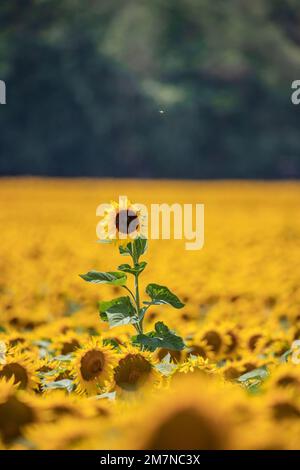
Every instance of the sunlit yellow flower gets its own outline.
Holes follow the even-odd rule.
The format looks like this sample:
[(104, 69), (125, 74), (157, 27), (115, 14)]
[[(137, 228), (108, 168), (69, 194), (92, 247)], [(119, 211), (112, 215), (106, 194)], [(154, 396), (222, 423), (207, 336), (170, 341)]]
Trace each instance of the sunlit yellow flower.
[(81, 342), (86, 341), (88, 337), (84, 337), (84, 335), (79, 335), (73, 332), (69, 331), (62, 335), (59, 335), (55, 340), (52, 345), (52, 349), (56, 351), (58, 355), (67, 355), (75, 352), (80, 346)]
[(7, 355), (5, 364), (0, 365), (0, 378), (9, 379), (13, 377), (14, 379), (14, 383), (17, 384), (20, 389), (27, 390), (34, 389), (38, 388), (39, 380), (36, 374), (36, 369), (34, 363), (34, 357), (27, 354), (23, 354), (17, 351), (16, 350), (15, 354), (11, 354)]
[(201, 335), (201, 341), (199, 341), (199, 347), (202, 348), (204, 344), (207, 350), (206, 357), (223, 358), (226, 354), (226, 352), (232, 343), (232, 338), (228, 333), (221, 325), (215, 324), (209, 324), (202, 330)]
[(114, 241), (120, 244), (126, 244), (130, 239), (135, 238), (140, 235), (144, 235), (144, 218), (138, 206), (133, 204), (126, 198), (121, 198), (119, 202), (111, 201), (111, 207), (105, 211), (105, 215), (100, 223), (101, 229), (103, 236), (101, 240)]
[(126, 395), (140, 390), (146, 387), (150, 388), (160, 382), (160, 375), (155, 367), (156, 362), (151, 353), (145, 351), (141, 351), (137, 348), (129, 347), (120, 356), (117, 365), (114, 370), (114, 378), (115, 388), (118, 394)]
[(292, 389), (295, 393), (299, 394), (300, 390), (300, 369), (299, 365), (296, 365), (292, 363), (284, 363), (276, 366), (272, 367), (271, 371), (269, 378), (265, 383), (265, 388), (270, 390), (275, 389)]
[(34, 422), (37, 420), (38, 413), (32, 404), (30, 398), (21, 391), (17, 391), (13, 377), (7, 381), (6, 379), (0, 379), (0, 435), (4, 443), (9, 444), (15, 439), (21, 436), (24, 426)]
[(111, 383), (113, 372), (113, 368), (116, 363), (116, 353), (111, 346), (104, 346), (101, 340), (93, 338), (81, 348), (76, 351), (75, 358), (72, 368), (78, 392), (86, 392), (89, 394), (97, 394), (101, 388), (105, 388)]
[(215, 364), (210, 363), (208, 359), (203, 359), (203, 357), (199, 356), (189, 356), (185, 361), (177, 366), (172, 375), (177, 374), (192, 374), (198, 372), (203, 372), (208, 374), (212, 374), (216, 372), (216, 368)]
[(73, 417), (64, 417), (57, 422), (35, 425), (26, 428), (26, 439), (31, 442), (33, 447), (42, 450), (77, 450), (96, 449), (96, 443), (104, 430), (102, 428), (103, 420), (89, 419), (85, 419)]
[(230, 445), (232, 429), (226, 411), (226, 406), (223, 393), (218, 394), (211, 381), (201, 376), (187, 377), (183, 380), (176, 382), (174, 386), (156, 397), (150, 396), (138, 414), (135, 409), (135, 426), (129, 429), (123, 442), (118, 443), (121, 448), (154, 450), (207, 449), (227, 449)]

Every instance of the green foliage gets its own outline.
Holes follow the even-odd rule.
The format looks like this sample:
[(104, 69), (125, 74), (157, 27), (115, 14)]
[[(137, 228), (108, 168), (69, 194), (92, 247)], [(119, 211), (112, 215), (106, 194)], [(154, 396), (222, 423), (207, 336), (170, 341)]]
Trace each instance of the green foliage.
[(123, 264), (118, 266), (118, 270), (120, 270), (120, 271), (132, 274), (139, 274), (144, 270), (147, 265), (147, 263), (145, 262), (140, 262), (142, 263), (138, 263), (132, 267), (128, 264)]
[(108, 321), (110, 327), (119, 326), (129, 324), (133, 324), (138, 322), (138, 318), (136, 315), (136, 311), (130, 300), (129, 296), (123, 296), (108, 302), (101, 302), (99, 306), (100, 316), (103, 321)]
[(242, 375), (238, 378), (238, 381), (241, 382), (246, 382), (250, 379), (258, 378), (260, 379), (264, 379), (268, 377), (269, 375), (268, 369), (265, 367), (260, 367)]
[(177, 296), (170, 291), (167, 287), (152, 283), (148, 285), (146, 289), (146, 293), (150, 296), (151, 300), (151, 303), (154, 305), (167, 304), (172, 306), (175, 308), (179, 309), (184, 307), (184, 304), (179, 300)]
[(134, 344), (138, 344), (144, 349), (148, 350), (152, 352), (159, 348), (163, 348), (173, 350), (182, 350), (185, 346), (182, 338), (178, 336), (174, 333), (162, 322), (157, 322), (155, 325), (155, 330), (149, 333), (145, 334), (140, 334), (134, 337), (133, 342)]
[[(123, 264), (118, 267), (120, 272), (103, 272), (91, 271), (86, 274), (80, 276), (84, 281), (102, 284), (103, 283), (122, 286), (130, 295), (123, 296), (109, 301), (103, 301), (99, 302), (99, 311), (101, 320), (109, 323), (110, 328), (130, 324), (136, 329), (137, 335), (133, 337), (133, 343), (139, 346), (143, 349), (154, 351), (158, 348), (163, 348), (177, 350), (183, 349), (185, 345), (182, 339), (173, 332), (162, 322), (155, 323), (155, 330), (145, 334), (143, 330), (143, 322), (146, 312), (153, 305), (159, 305), (166, 304), (178, 309), (184, 306), (177, 296), (170, 291), (167, 287), (156, 284), (149, 284), (146, 289), (147, 294), (151, 297), (151, 302), (144, 301), (144, 307), (140, 305), (139, 277), (146, 267), (147, 263), (138, 259), (146, 252), (147, 246), (147, 240), (143, 238), (136, 238), (136, 239), (119, 248), (120, 254), (132, 257), (133, 265), (127, 264)], [(126, 272), (134, 277), (134, 294), (126, 284)], [(112, 345), (118, 348), (117, 344)]]
[(84, 280), (88, 282), (100, 284), (124, 285), (125, 285), (127, 279), (126, 275), (118, 272), (105, 272), (89, 271), (89, 272), (85, 274), (81, 274), (80, 277)]
[(147, 239), (146, 239), (142, 237), (138, 237), (132, 242), (128, 243), (125, 247), (121, 245), (119, 248), (119, 251), (121, 255), (130, 256), (133, 258), (135, 263), (137, 263), (140, 256), (142, 256), (146, 252), (148, 244)]
[(267, 367), (263, 366), (261, 367), (253, 370), (240, 376), (237, 380), (249, 393), (254, 395), (260, 393), (262, 384), (269, 376), (269, 371)]
[(44, 391), (57, 389), (61, 389), (66, 390), (70, 393), (74, 390), (75, 386), (74, 382), (72, 380), (66, 379), (64, 379), (62, 380), (50, 382), (44, 381), (42, 385), (42, 387)]
[(104, 338), (103, 340), (103, 344), (106, 345), (108, 345), (119, 351), (120, 350), (120, 346), (118, 342), (115, 339), (111, 338)]

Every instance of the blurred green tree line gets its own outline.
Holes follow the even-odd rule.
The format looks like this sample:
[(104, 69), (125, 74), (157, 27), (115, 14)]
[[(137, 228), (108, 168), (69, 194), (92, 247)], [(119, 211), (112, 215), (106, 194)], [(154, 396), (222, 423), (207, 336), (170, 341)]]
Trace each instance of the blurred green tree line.
[(0, 79), (5, 80), (7, 88), (7, 104), (0, 106), (0, 175), (29, 174), (71, 176), (114, 176), (212, 178), (275, 178), (300, 176), (300, 143), (299, 128), (300, 108), (291, 104), (291, 82), (300, 78), (300, 0), (105, 0), (9, 0), (0, 3)]

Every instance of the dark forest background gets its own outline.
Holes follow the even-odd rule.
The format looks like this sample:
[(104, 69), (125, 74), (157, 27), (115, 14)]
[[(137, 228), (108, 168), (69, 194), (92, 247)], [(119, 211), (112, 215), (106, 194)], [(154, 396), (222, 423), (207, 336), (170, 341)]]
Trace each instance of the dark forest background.
[(28, 174), (58, 176), (107, 176), (225, 178), (296, 178), (300, 176), (300, 107), (291, 104), (291, 82), (300, 78), (300, 0), (38, 0), (2, 0), (0, 4), (0, 79), (5, 80), (7, 88), (7, 105), (0, 105), (0, 175)]

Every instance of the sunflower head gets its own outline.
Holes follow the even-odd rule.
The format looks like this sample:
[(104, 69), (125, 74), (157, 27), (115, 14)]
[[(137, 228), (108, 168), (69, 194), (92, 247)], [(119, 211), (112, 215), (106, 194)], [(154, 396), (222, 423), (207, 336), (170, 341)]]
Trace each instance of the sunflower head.
[(0, 379), (0, 436), (5, 444), (10, 444), (15, 439), (22, 436), (23, 427), (36, 421), (37, 415), (35, 408), (30, 402), (27, 395), (24, 395), (25, 392), (18, 392), (13, 378), (8, 380), (4, 379)]
[(114, 370), (114, 380), (116, 389), (118, 393), (125, 394), (138, 391), (146, 386), (150, 386), (159, 383), (160, 377), (159, 373), (155, 368), (155, 361), (150, 352), (144, 352), (130, 346), (120, 357), (117, 365)]
[[(214, 383), (203, 375), (192, 376), (183, 376), (169, 388), (154, 396), (146, 396), (142, 406), (136, 414), (135, 425), (128, 431), (126, 436), (127, 442), (123, 442), (124, 448), (155, 450), (167, 449), (171, 450), (190, 449), (226, 449), (228, 445), (230, 427), (225, 406), (222, 402), (224, 394), (222, 400), (218, 400), (218, 394)], [(140, 425), (136, 425), (136, 420), (140, 421)], [(142, 428), (144, 433), (137, 431)]]
[(7, 355), (5, 363), (0, 366), (0, 378), (9, 379), (13, 378), (15, 384), (17, 384), (20, 389), (27, 390), (34, 389), (38, 388), (39, 380), (36, 374), (36, 369), (34, 365), (34, 361), (35, 357), (15, 351), (15, 353)]
[(283, 363), (275, 367), (272, 370), (268, 380), (264, 384), (266, 389), (271, 390), (289, 390), (294, 393), (298, 394), (300, 390), (300, 373), (297, 366), (291, 363)]
[(80, 347), (80, 339), (79, 335), (72, 332), (67, 332), (67, 333), (59, 336), (56, 340), (53, 345), (53, 349), (57, 351), (57, 354), (66, 355), (70, 354), (76, 351), (76, 349)]
[(116, 362), (116, 353), (112, 347), (107, 345), (105, 346), (102, 341), (93, 338), (84, 346), (76, 351), (74, 364), (72, 370), (77, 386), (78, 393), (96, 394), (101, 388), (105, 388), (111, 381), (114, 366)]
[(101, 240), (106, 241), (113, 241), (122, 245), (139, 236), (144, 235), (145, 225), (145, 219), (139, 207), (133, 204), (125, 197), (120, 197), (119, 202), (111, 201), (111, 207), (105, 211), (104, 217), (100, 223), (101, 233)]

